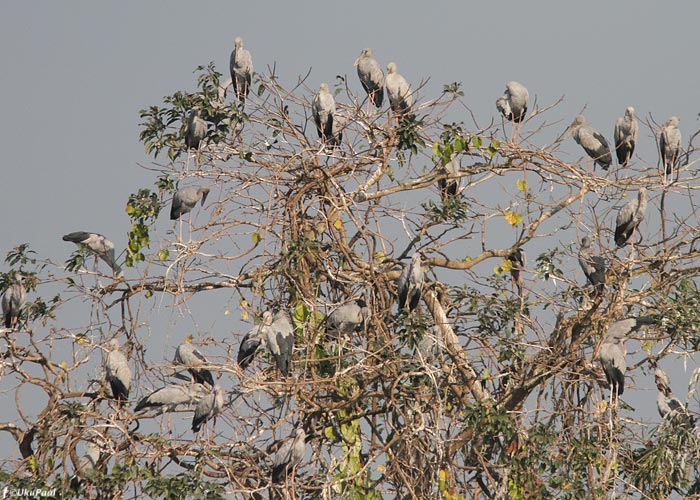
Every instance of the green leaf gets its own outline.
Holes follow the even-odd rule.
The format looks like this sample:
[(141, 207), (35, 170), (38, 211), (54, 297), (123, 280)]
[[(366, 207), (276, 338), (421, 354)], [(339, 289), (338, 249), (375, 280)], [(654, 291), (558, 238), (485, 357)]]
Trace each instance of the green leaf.
[(261, 237), (259, 233), (257, 232), (253, 232), (251, 236), (252, 237), (252, 241), (257, 245), (261, 240)]
[(481, 138), (478, 136), (474, 136), (472, 139), (472, 146), (476, 148), (481, 148), (483, 142)]
[(526, 179), (518, 179), (516, 182), (516, 186), (519, 191), (526, 191), (528, 187), (528, 184)]

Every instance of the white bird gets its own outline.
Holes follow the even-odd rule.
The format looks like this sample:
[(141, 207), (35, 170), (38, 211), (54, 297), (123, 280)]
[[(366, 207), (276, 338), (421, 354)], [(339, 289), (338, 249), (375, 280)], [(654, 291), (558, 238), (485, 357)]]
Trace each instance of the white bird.
[(198, 109), (191, 109), (186, 125), (184, 138), (186, 147), (189, 149), (199, 149), (201, 141), (203, 141), (206, 136), (208, 128), (207, 122), (202, 119), (202, 112)]
[(244, 104), (250, 90), (253, 71), (253, 62), (252, 57), (249, 51), (243, 47), (243, 41), (241, 37), (236, 37), (234, 41), (234, 49), (231, 54), (230, 59), (230, 70), (233, 87), (237, 97), (242, 104)]
[(625, 205), (621, 207), (616, 218), (615, 240), (617, 247), (623, 247), (631, 241), (633, 242), (635, 231), (639, 224), (643, 221), (647, 205), (647, 192), (645, 188), (641, 187), (638, 192), (638, 197), (635, 199), (630, 199)]
[(680, 155), (682, 138), (679, 128), (679, 118), (673, 115), (662, 127), (659, 134), (659, 147), (665, 174), (667, 176), (672, 174)]
[(192, 343), (192, 336), (188, 335), (185, 339), (185, 342), (181, 344), (177, 347), (173, 362), (176, 365), (185, 365), (191, 376), (193, 381), (202, 384), (214, 385), (214, 380), (210, 371), (198, 366), (210, 364), (206, 358)]
[(75, 243), (81, 248), (85, 247), (98, 257), (108, 264), (113, 271), (113, 275), (117, 278), (123, 276), (123, 272), (120, 266), (116, 261), (115, 254), (115, 248), (114, 243), (101, 234), (97, 233), (82, 231), (78, 231), (62, 236), (63, 241), (67, 241)]
[(131, 370), (128, 363), (127, 357), (121, 352), (119, 343), (116, 339), (112, 339), (109, 344), (110, 351), (106, 359), (105, 366), (105, 377), (106, 381), (110, 386), (113, 398), (122, 401), (128, 400), (132, 376)]
[(289, 316), (286, 312), (282, 311), (276, 314), (272, 323), (267, 330), (267, 344), (270, 351), (275, 359), (277, 367), (284, 376), (287, 376), (290, 370), (294, 343), (294, 331)]
[(206, 394), (206, 389), (204, 385), (197, 383), (185, 385), (169, 385), (156, 390), (139, 401), (138, 405), (134, 408), (134, 412), (138, 412), (150, 408), (159, 408), (164, 412), (170, 412), (175, 410), (178, 406), (185, 405), (191, 405), (200, 400)]
[(186, 186), (177, 190), (173, 197), (171, 206), (170, 217), (171, 220), (177, 220), (183, 215), (190, 212), (201, 199), (201, 205), (203, 206), (210, 191), (209, 187)]
[(364, 48), (353, 65), (357, 67), (357, 72), (362, 85), (367, 94), (369, 99), (377, 108), (381, 108), (383, 102), (384, 90), (384, 85), (385, 81), (384, 74), (378, 62), (373, 58), (373, 54), (371, 48)]
[(517, 81), (511, 81), (506, 84), (506, 89), (504, 93), (496, 102), (497, 109), (501, 112), (505, 119), (519, 124), (526, 114), (529, 101), (529, 94), (527, 88)]
[(597, 293), (602, 292), (605, 286), (606, 280), (606, 262), (604, 257), (592, 255), (591, 250), (591, 242), (589, 237), (586, 236), (581, 239), (579, 254), (579, 263), (588, 280), (594, 288)]
[(631, 106), (626, 108), (625, 117), (621, 117), (616, 120), (614, 132), (615, 145), (618, 162), (622, 167), (627, 167), (634, 151), (638, 135), (638, 124), (634, 114), (635, 110)]
[(421, 255), (416, 251), (412, 256), (411, 263), (404, 268), (399, 278), (397, 286), (398, 296), (398, 306), (400, 311), (407, 307), (412, 312), (417, 306), (421, 297), (422, 290), (424, 282), (424, 273), (422, 267)]
[(569, 128), (569, 135), (573, 137), (576, 142), (583, 147), (589, 157), (594, 160), (594, 165), (600, 165), (603, 169), (608, 170), (612, 162), (612, 157), (608, 143), (604, 136), (587, 124), (586, 119), (583, 115), (577, 115)]
[(245, 369), (253, 360), (256, 353), (267, 341), (268, 330), (273, 321), (273, 314), (269, 311), (264, 311), (261, 322), (248, 332), (241, 341), (237, 357), (237, 361), (241, 369)]
[(370, 312), (364, 300), (359, 299), (354, 303), (341, 305), (337, 307), (330, 313), (326, 319), (326, 329), (328, 333), (334, 333), (340, 336), (344, 336), (349, 335), (363, 327), (370, 316)]
[(333, 136), (333, 123), (336, 110), (335, 99), (329, 91), (329, 87), (325, 82), (320, 85), (319, 91), (314, 98), (312, 105), (312, 113), (317, 129), (318, 134), (323, 142), (332, 140)]
[(19, 317), (26, 302), (26, 289), (23, 282), (23, 278), (21, 274), (15, 273), (13, 281), (5, 291), (1, 301), (3, 317), (5, 328), (14, 328), (18, 321)]
[(202, 425), (219, 414), (223, 410), (224, 404), (223, 394), (220, 385), (215, 385), (210, 393), (199, 400), (196, 407), (192, 423), (192, 429), (195, 433), (199, 431)]
[(392, 62), (387, 65), (387, 74), (385, 80), (385, 85), (391, 108), (396, 113), (404, 113), (413, 105), (413, 99), (410, 87), (405, 78), (397, 72), (397, 65)]
[(271, 479), (273, 485), (287, 480), (288, 477), (301, 462), (305, 453), (305, 444), (306, 434), (302, 426), (298, 426), (288, 440), (280, 446), (274, 457)]

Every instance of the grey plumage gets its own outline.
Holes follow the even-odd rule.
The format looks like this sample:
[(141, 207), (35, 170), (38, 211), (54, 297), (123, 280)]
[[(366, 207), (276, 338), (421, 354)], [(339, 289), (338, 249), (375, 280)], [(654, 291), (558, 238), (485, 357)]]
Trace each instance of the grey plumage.
[(621, 207), (616, 218), (615, 240), (617, 247), (623, 247), (633, 239), (635, 231), (639, 224), (643, 221), (647, 205), (647, 192), (645, 188), (641, 187), (638, 192), (638, 197), (635, 199), (630, 199), (625, 205)]
[(214, 385), (211, 392), (199, 400), (195, 409), (192, 424), (192, 429), (195, 433), (199, 431), (202, 425), (219, 414), (223, 410), (224, 404), (223, 394), (220, 385)]
[(589, 237), (586, 236), (581, 239), (579, 254), (579, 263), (589, 283), (594, 287), (597, 292), (600, 292), (604, 289), (606, 281), (606, 262), (604, 258), (599, 256), (593, 255), (591, 251), (591, 242)]
[(80, 247), (82, 245), (110, 266), (115, 277), (121, 277), (123, 273), (122, 269), (116, 261), (115, 254), (115, 248), (114, 243), (101, 234), (97, 233), (82, 231), (78, 231), (62, 236), (63, 241), (67, 241), (75, 243)]
[(515, 81), (511, 81), (506, 84), (506, 89), (504, 93), (496, 102), (497, 108), (507, 120), (511, 120), (518, 124), (525, 116), (529, 102), (529, 94), (527, 88), (520, 83)]
[(202, 384), (214, 385), (214, 380), (210, 371), (198, 366), (209, 364), (206, 358), (195, 346), (191, 344), (191, 338), (187, 337), (185, 342), (178, 346), (173, 360), (173, 364), (186, 366), (188, 371), (192, 377), (193, 381)]
[(288, 376), (290, 369), (294, 343), (294, 330), (289, 316), (286, 312), (282, 311), (275, 315), (273, 322), (267, 330), (267, 344), (270, 351), (275, 359), (277, 367), (284, 376)]
[[(456, 196), (459, 190), (460, 184), (460, 178), (449, 179), (445, 178), (438, 181), (438, 185), (443, 201), (449, 197)], [(438, 166), (437, 169), (440, 174), (451, 175), (456, 174), (461, 170), (457, 156), (454, 156), (447, 164)]]
[(346, 118), (336, 111), (333, 117), (332, 130), (332, 135), (328, 143), (333, 148), (340, 146), (343, 138), (343, 133), (347, 125), (347, 122)]
[(234, 49), (231, 54), (230, 59), (230, 71), (233, 87), (236, 95), (240, 102), (244, 104), (250, 90), (253, 71), (253, 61), (250, 52), (244, 48), (242, 38), (236, 37), (234, 41)]
[(201, 199), (201, 205), (203, 206), (210, 191), (209, 187), (186, 186), (177, 190), (173, 197), (171, 205), (170, 218), (172, 220), (176, 220), (185, 214), (190, 212)]
[(373, 57), (371, 48), (366, 48), (361, 51), (360, 55), (356, 60), (354, 64), (357, 68), (357, 72), (362, 85), (367, 94), (370, 101), (378, 108), (382, 106), (384, 94), (384, 87), (385, 81), (384, 74), (378, 62)]
[(691, 417), (686, 407), (673, 393), (670, 387), (669, 378), (663, 370), (657, 367), (655, 371), (655, 380), (657, 387), (657, 408), (661, 417), (664, 419), (668, 418), (677, 422), (687, 427), (692, 427), (695, 423), (695, 419)]
[(635, 111), (633, 107), (627, 107), (624, 117), (617, 118), (614, 131), (615, 146), (618, 163), (623, 167), (627, 167), (636, 145), (638, 134), (638, 124), (634, 114)]
[(510, 272), (512, 280), (518, 289), (518, 294), (521, 298), (523, 294), (523, 281), (522, 272), (526, 265), (526, 255), (524, 249), (520, 247), (518, 247), (506, 257), (511, 263), (511, 267)]
[(237, 361), (241, 369), (245, 369), (252, 361), (255, 355), (262, 345), (267, 342), (268, 330), (273, 321), (273, 317), (271, 311), (264, 311), (261, 322), (247, 333), (242, 340), (239, 349), (237, 357)]
[(682, 137), (679, 128), (679, 118), (673, 115), (662, 127), (659, 134), (659, 147), (663, 165), (666, 175), (671, 175), (677, 163), (681, 150)]
[(179, 405), (190, 405), (201, 399), (206, 392), (206, 388), (202, 384), (196, 383), (187, 385), (169, 385), (156, 390), (147, 396), (141, 399), (138, 404), (134, 409), (135, 412), (150, 408), (160, 408), (163, 412), (168, 411), (174, 411)]
[(79, 461), (76, 473), (71, 479), (70, 484), (71, 489), (76, 492), (81, 488), (82, 484), (81, 476), (84, 477), (88, 473), (95, 469), (101, 457), (102, 453), (100, 446), (90, 441), (85, 445), (85, 450)]
[(333, 122), (336, 109), (334, 96), (333, 98), (326, 83), (320, 85), (319, 91), (314, 98), (312, 105), (312, 114), (317, 128), (318, 136), (324, 141), (333, 139)]
[(122, 401), (128, 400), (132, 375), (126, 356), (120, 350), (119, 342), (115, 339), (111, 339), (109, 346), (110, 350), (106, 359), (105, 366), (105, 380), (110, 386), (113, 398)]
[(191, 109), (185, 128), (185, 144), (188, 149), (199, 149), (201, 142), (206, 136), (208, 127), (206, 121), (202, 119), (202, 112), (198, 109)]
[(422, 267), (421, 255), (416, 251), (412, 256), (411, 263), (404, 268), (399, 278), (397, 286), (399, 311), (407, 308), (412, 312), (417, 306), (421, 297), (424, 280), (424, 273)]
[(16, 273), (12, 282), (3, 295), (1, 301), (3, 317), (5, 328), (14, 328), (18, 321), (18, 319), (26, 302), (26, 289), (24, 285), (22, 275)]
[(577, 115), (569, 128), (569, 133), (579, 145), (581, 145), (589, 157), (594, 160), (594, 165), (600, 165), (603, 169), (608, 170), (612, 162), (612, 157), (608, 143), (604, 136), (587, 124), (586, 119), (583, 115)]
[(430, 364), (441, 358), (444, 345), (442, 331), (440, 325), (434, 325), (425, 332), (422, 338), (416, 347), (422, 359), (426, 364)]
[(410, 87), (407, 81), (402, 75), (398, 74), (397, 65), (392, 62), (387, 65), (387, 74), (385, 80), (385, 85), (391, 108), (396, 113), (405, 113), (412, 105), (413, 99)]
[(326, 328), (328, 333), (334, 333), (340, 336), (345, 336), (350, 334), (363, 328), (369, 318), (369, 309), (363, 300), (359, 299), (354, 303), (341, 305), (334, 309), (328, 316), (326, 320)]
[(298, 426), (288, 440), (280, 446), (274, 457), (271, 479), (272, 483), (275, 484), (285, 481), (295, 468), (300, 464), (304, 457), (306, 445), (305, 446), (306, 433), (302, 427)]

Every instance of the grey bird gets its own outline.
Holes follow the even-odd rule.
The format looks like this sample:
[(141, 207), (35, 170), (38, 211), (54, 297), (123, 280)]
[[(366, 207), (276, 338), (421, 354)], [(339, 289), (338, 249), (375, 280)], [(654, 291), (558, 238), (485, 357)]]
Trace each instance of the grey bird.
[(626, 368), (626, 363), (625, 358), (626, 350), (624, 342), (630, 334), (637, 331), (642, 327), (657, 322), (653, 317), (634, 317), (618, 321), (609, 326), (604, 336), (598, 355), (598, 359), (602, 367), (611, 390), (611, 395), (621, 396), (624, 391), (624, 379)]
[(526, 265), (526, 255), (524, 249), (520, 247), (518, 247), (506, 257), (511, 263), (511, 267), (510, 272), (513, 284), (517, 287), (519, 297), (523, 297), (523, 282), (522, 271)]
[(243, 41), (241, 37), (236, 37), (234, 41), (234, 49), (231, 54), (230, 59), (230, 71), (233, 87), (236, 95), (241, 104), (245, 104), (246, 99), (249, 94), (253, 71), (253, 61), (250, 53), (243, 45)]
[(576, 142), (583, 147), (589, 157), (594, 160), (594, 165), (600, 165), (603, 169), (608, 170), (612, 162), (612, 157), (608, 143), (604, 136), (587, 124), (586, 119), (583, 115), (577, 115), (569, 128), (569, 135), (573, 137)]
[(75, 243), (81, 248), (85, 248), (108, 264), (112, 270), (115, 277), (120, 277), (124, 275), (121, 266), (116, 262), (115, 253), (115, 248), (114, 243), (101, 234), (97, 233), (82, 231), (78, 231), (62, 236), (63, 241), (67, 241)]
[(641, 187), (638, 192), (638, 197), (635, 199), (630, 199), (625, 205), (621, 207), (616, 218), (615, 240), (617, 247), (624, 247), (628, 242), (633, 242), (635, 230), (643, 220), (647, 205), (647, 192), (645, 188)]
[(213, 388), (211, 392), (199, 400), (195, 409), (192, 424), (192, 429), (195, 433), (199, 431), (202, 425), (219, 414), (223, 410), (224, 402), (223, 393), (220, 386), (218, 384), (213, 386)]
[(106, 381), (110, 386), (113, 398), (124, 402), (128, 399), (132, 377), (132, 373), (128, 363), (127, 357), (121, 352), (119, 343), (116, 339), (112, 339), (109, 344), (110, 351), (105, 362), (105, 377)]
[(604, 258), (600, 256), (593, 255), (591, 251), (591, 241), (589, 237), (585, 235), (580, 242), (579, 256), (579, 263), (588, 281), (594, 288), (597, 293), (602, 292), (605, 286), (606, 280), (606, 262)]
[(170, 220), (177, 220), (183, 215), (190, 212), (195, 207), (197, 203), (201, 201), (201, 205), (203, 206), (210, 191), (209, 187), (186, 186), (177, 190), (173, 197), (171, 206), (170, 215)]
[(347, 336), (363, 328), (370, 316), (370, 312), (364, 300), (359, 299), (354, 303), (341, 305), (337, 307), (330, 313), (326, 319), (326, 331), (340, 336)]
[[(457, 195), (460, 185), (460, 178), (454, 178), (450, 179), (446, 178), (438, 180), (438, 185), (443, 201), (449, 198)], [(460, 164), (455, 154), (447, 164), (443, 165), (439, 164), (436, 169), (438, 173), (446, 175), (452, 175), (457, 174), (460, 170)]]
[(192, 338), (189, 334), (185, 339), (185, 342), (181, 344), (177, 347), (173, 362), (176, 365), (181, 365), (186, 366), (191, 376), (193, 381), (202, 384), (214, 385), (214, 380), (210, 371), (203, 368), (198, 368), (198, 366), (209, 364), (205, 356), (192, 344)]
[(657, 397), (657, 408), (662, 418), (679, 418), (684, 425), (690, 426), (694, 425), (694, 419), (690, 416), (686, 407), (678, 398), (674, 396), (670, 387), (669, 379), (667, 375), (662, 369), (657, 367), (655, 370), (655, 381), (658, 390)]
[(303, 459), (305, 452), (305, 447), (306, 433), (300, 424), (293, 432), (286, 442), (281, 445), (277, 451), (274, 458), (271, 478), (272, 484), (277, 484), (286, 481)]
[(333, 148), (340, 146), (343, 138), (343, 132), (346, 128), (347, 122), (346, 118), (336, 111), (333, 117), (332, 130), (332, 135), (328, 143)]
[(195, 383), (186, 385), (169, 385), (156, 390), (147, 396), (141, 399), (134, 409), (135, 413), (150, 408), (157, 408), (164, 412), (170, 412), (175, 410), (178, 406), (185, 405), (192, 405), (203, 397), (206, 393), (206, 388), (201, 384)]
[(237, 361), (241, 369), (245, 369), (253, 360), (257, 352), (267, 341), (268, 330), (273, 321), (273, 314), (269, 311), (264, 311), (261, 322), (248, 332), (241, 341), (237, 357)]
[(626, 108), (625, 115), (616, 120), (614, 132), (615, 145), (618, 162), (622, 167), (627, 167), (630, 159), (633, 155), (638, 135), (638, 124), (634, 114), (635, 110), (631, 106)]
[(672, 174), (678, 160), (681, 150), (682, 137), (679, 128), (679, 117), (673, 116), (662, 126), (659, 135), (659, 148), (661, 153), (661, 157), (666, 176)]
[(357, 67), (357, 72), (362, 85), (368, 96), (368, 98), (377, 108), (381, 108), (383, 102), (384, 92), (384, 85), (385, 81), (384, 74), (378, 62), (373, 58), (373, 54), (371, 48), (364, 48), (353, 65)]
[(511, 81), (506, 84), (506, 89), (504, 93), (496, 102), (496, 106), (506, 120), (513, 121), (519, 124), (526, 114), (529, 101), (529, 94), (527, 88), (517, 81)]
[(335, 99), (329, 91), (329, 87), (326, 83), (322, 83), (312, 103), (312, 113), (317, 129), (318, 134), (323, 142), (332, 140), (333, 136), (333, 123), (336, 110)]
[(267, 346), (275, 359), (277, 367), (284, 376), (288, 376), (290, 369), (294, 343), (294, 330), (289, 316), (286, 312), (282, 311), (276, 314), (272, 323), (267, 330)]
[(411, 312), (417, 307), (420, 300), (424, 283), (424, 273), (422, 267), (422, 261), (419, 253), (415, 252), (412, 256), (410, 264), (405, 266), (398, 280), (397, 288), (398, 296), (398, 306), (400, 311), (407, 307)]
[(186, 147), (189, 149), (193, 149), (198, 150), (202, 141), (203, 141), (207, 134), (208, 126), (206, 121), (202, 119), (202, 112), (198, 109), (191, 109), (186, 125), (184, 138)]
[(398, 73), (397, 65), (392, 62), (387, 65), (387, 74), (385, 80), (385, 85), (391, 108), (395, 113), (404, 113), (413, 105), (413, 99), (410, 87), (408, 83), (404, 77)]
[(426, 364), (430, 364), (441, 358), (443, 350), (443, 341), (442, 328), (438, 325), (434, 325), (424, 333), (423, 337), (417, 345), (416, 348), (422, 359)]
[(78, 463), (78, 467), (75, 475), (71, 478), (70, 487), (73, 491), (77, 492), (82, 487), (82, 481), (81, 477), (95, 469), (101, 457), (102, 453), (100, 446), (90, 441), (88, 441), (85, 447), (85, 450)]
[(23, 278), (21, 274), (15, 273), (14, 277), (12, 282), (3, 295), (1, 301), (3, 317), (5, 328), (10, 328), (14, 329), (18, 321), (19, 317), (26, 302), (26, 289), (23, 282)]

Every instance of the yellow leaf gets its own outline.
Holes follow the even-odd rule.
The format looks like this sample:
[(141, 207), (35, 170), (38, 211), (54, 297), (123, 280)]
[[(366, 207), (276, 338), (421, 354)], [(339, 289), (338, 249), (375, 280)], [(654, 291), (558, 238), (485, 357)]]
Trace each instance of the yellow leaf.
[(242, 298), (239, 302), (239, 306), (244, 309), (248, 308), (248, 305), (247, 300), (243, 299)]
[(501, 262), (500, 267), (503, 272), (510, 272), (512, 268), (512, 263), (509, 259), (505, 259)]
[(507, 211), (505, 215), (506, 221), (513, 226), (516, 226), (522, 223), (523, 219), (522, 215), (516, 212), (511, 211)]
[(61, 361), (60, 366), (60, 367), (64, 369), (64, 370), (67, 369), (67, 363), (64, 359), (64, 361)]
[(642, 349), (648, 351), (651, 349), (651, 342), (648, 340), (644, 340), (642, 343)]
[(341, 231), (343, 227), (343, 223), (341, 219), (339, 218), (333, 222), (333, 226), (337, 229)]
[(439, 480), (444, 481), (446, 481), (449, 477), (449, 471), (445, 470), (446, 469), (441, 469), (439, 472)]
[(519, 191), (523, 191), (527, 190), (528, 184), (526, 180), (524, 179), (518, 179), (516, 183), (517, 188)]
[(249, 316), (249, 313), (246, 309), (242, 310), (241, 316), (243, 320), (248, 320)]
[(226, 309), (224, 312), (224, 315), (228, 316), (229, 314), (230, 316), (230, 310)]
[(386, 469), (384, 465), (379, 465), (378, 464), (377, 469), (379, 472), (384, 472)]
[(251, 236), (252, 240), (254, 244), (258, 244), (261, 240), (261, 237), (259, 233), (257, 232), (253, 232)]
[(501, 266), (500, 268), (500, 264), (499, 266), (494, 266), (493, 271), (497, 276), (500, 276), (502, 271)]
[(374, 255), (375, 261), (376, 261), (380, 263), (384, 262), (386, 260), (386, 256), (385, 252), (379, 251), (377, 253), (376, 251)]

